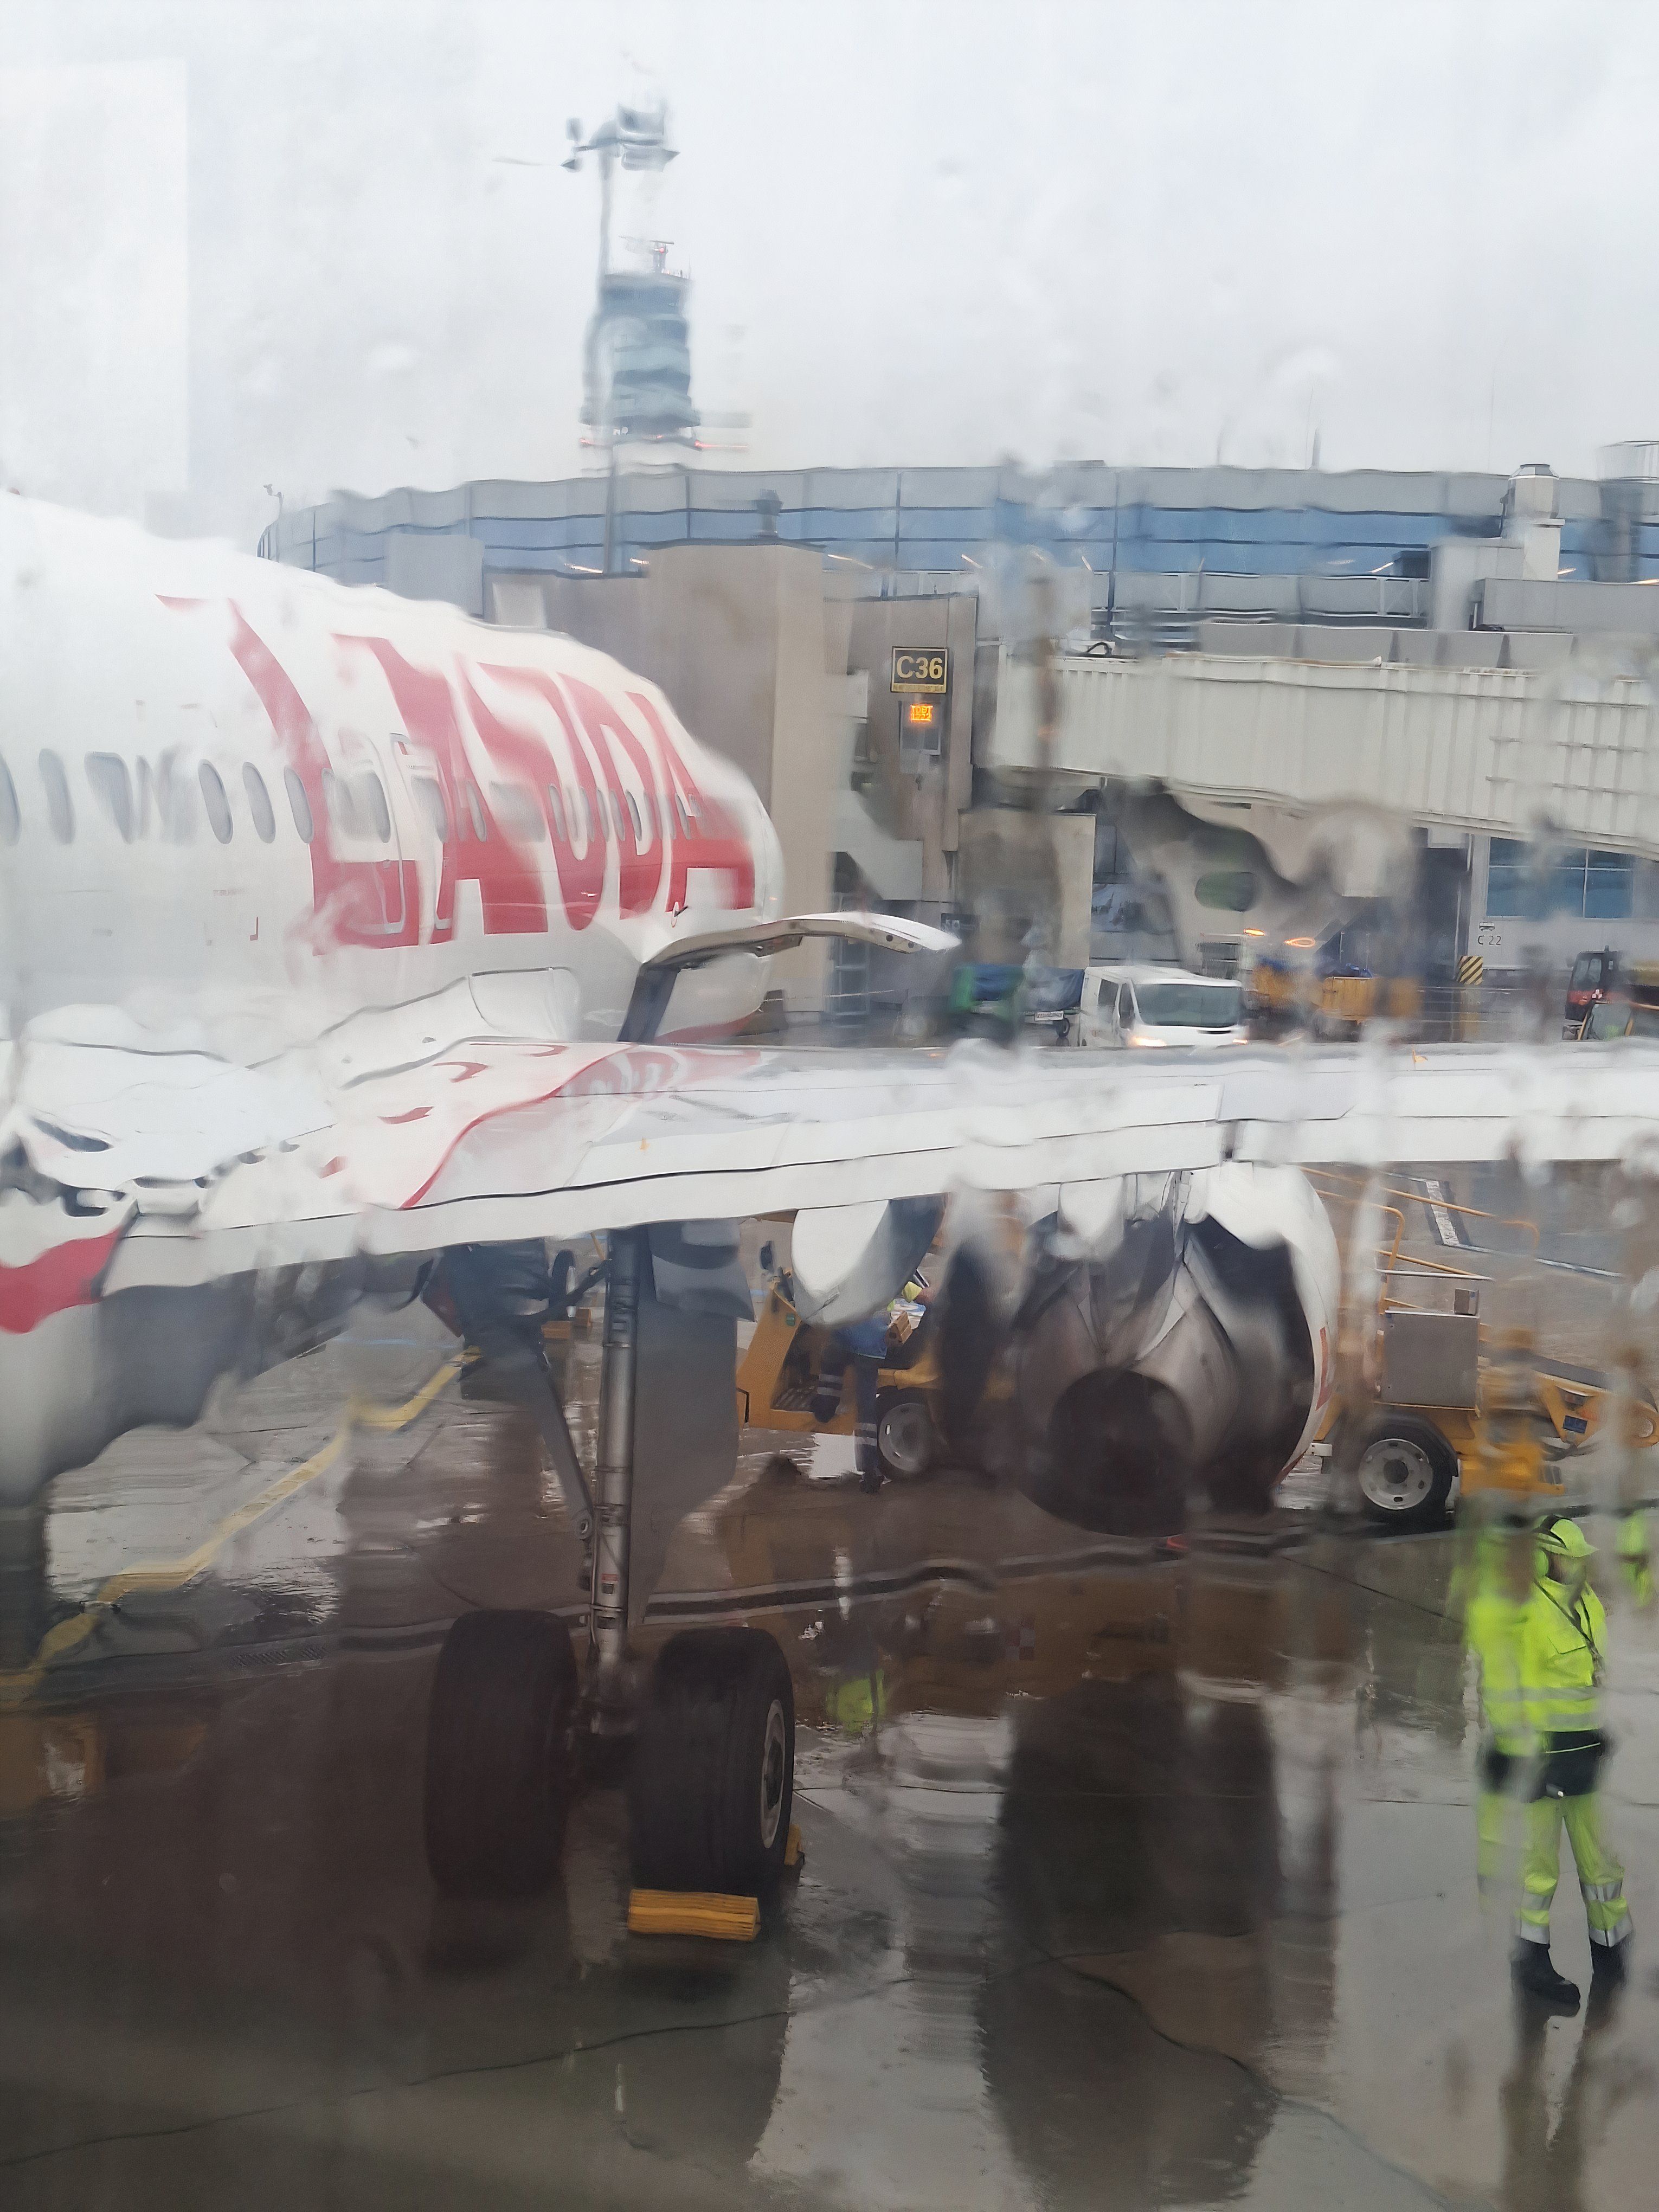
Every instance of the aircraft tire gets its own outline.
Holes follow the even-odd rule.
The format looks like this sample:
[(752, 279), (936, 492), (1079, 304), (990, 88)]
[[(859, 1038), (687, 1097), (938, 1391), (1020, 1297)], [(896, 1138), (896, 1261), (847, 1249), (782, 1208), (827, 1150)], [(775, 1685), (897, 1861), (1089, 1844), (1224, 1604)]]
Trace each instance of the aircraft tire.
[(577, 1670), (568, 1629), (554, 1615), (532, 1611), (483, 1610), (464, 1615), (451, 1626), (440, 1656), (429, 1706), (425, 1784), (425, 1838), (428, 1865), (441, 1892), (456, 1897), (526, 1898), (544, 1890), (558, 1869), (574, 1780), (573, 1733), (578, 1698)]
[(673, 1638), (659, 1654), (642, 1711), (629, 1783), (630, 1853), (635, 1885), (641, 1887), (761, 1897), (775, 1888), (782, 1872), (793, 1805), (794, 1716), (791, 1676), (778, 1644), (761, 1630), (738, 1628), (687, 1631)]

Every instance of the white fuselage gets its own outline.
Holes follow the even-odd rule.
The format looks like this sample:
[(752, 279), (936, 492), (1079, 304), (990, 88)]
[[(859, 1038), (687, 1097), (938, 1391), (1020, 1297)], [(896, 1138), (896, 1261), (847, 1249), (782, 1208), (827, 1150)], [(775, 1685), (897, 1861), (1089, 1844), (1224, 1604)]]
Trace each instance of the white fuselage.
[[(658, 688), (570, 639), (483, 625), (451, 609), (347, 586), (214, 546), (178, 544), (13, 497), (0, 500), (0, 978), (10, 1035), (54, 1008), (118, 1004), (149, 1024), (198, 1023), (228, 1058), (257, 1060), (368, 1010), (426, 998), (465, 976), (492, 1019), (524, 1035), (614, 1036), (640, 960), (678, 936), (780, 912), (781, 857), (766, 812), (742, 773), (691, 738)], [(759, 1002), (763, 963), (740, 957), (682, 978), (665, 1030), (680, 1035), (728, 1030)]]

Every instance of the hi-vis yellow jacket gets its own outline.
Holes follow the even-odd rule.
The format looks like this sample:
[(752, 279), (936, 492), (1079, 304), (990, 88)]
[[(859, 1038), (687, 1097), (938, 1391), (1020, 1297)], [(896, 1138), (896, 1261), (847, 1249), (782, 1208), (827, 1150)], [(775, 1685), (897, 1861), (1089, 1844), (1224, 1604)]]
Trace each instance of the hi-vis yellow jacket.
[(1468, 1618), (1468, 1641), (1480, 1661), (1482, 1699), (1489, 1725), (1500, 1749), (1514, 1756), (1548, 1750), (1553, 1739), (1594, 1736), (1599, 1730), (1599, 1686), (1606, 1642), (1606, 1614), (1601, 1601), (1587, 1583), (1573, 1593), (1565, 1586), (1541, 1577), (1520, 1604), (1486, 1589), (1471, 1601)]

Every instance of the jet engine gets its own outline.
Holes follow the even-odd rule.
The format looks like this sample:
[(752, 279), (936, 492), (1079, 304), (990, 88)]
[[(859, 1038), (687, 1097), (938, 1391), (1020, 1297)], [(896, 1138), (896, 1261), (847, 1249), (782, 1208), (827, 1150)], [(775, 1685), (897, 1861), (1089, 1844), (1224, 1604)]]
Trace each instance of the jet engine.
[[(1330, 1392), (1340, 1277), (1335, 1239), (1316, 1194), (1297, 1170), (1232, 1165), (1061, 1189), (1055, 1212), (1031, 1228), (1024, 1285), (1007, 1328), (1007, 1353), (1013, 1380), (1013, 1478), (1044, 1509), (1078, 1525), (1115, 1533), (1164, 1533), (1180, 1525), (1188, 1496), (1200, 1488), (1217, 1506), (1261, 1510), (1283, 1473), (1304, 1452)], [(989, 1267), (982, 1247), (965, 1246), (957, 1253), (945, 1297), (963, 1308), (957, 1326), (977, 1339), (972, 1366), (983, 1375)]]

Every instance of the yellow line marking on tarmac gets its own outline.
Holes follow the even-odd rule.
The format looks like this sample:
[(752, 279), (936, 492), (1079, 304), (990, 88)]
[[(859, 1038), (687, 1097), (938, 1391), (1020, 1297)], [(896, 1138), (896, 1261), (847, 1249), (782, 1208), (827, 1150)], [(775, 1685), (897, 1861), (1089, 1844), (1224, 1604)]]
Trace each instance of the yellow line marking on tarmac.
[(354, 1401), (344, 1422), (327, 1443), (300, 1465), (271, 1482), (218, 1524), (195, 1550), (173, 1561), (148, 1563), (121, 1571), (106, 1580), (82, 1611), (50, 1629), (26, 1668), (0, 1674), (0, 1703), (18, 1703), (37, 1687), (50, 1665), (89, 1637), (108, 1607), (137, 1591), (163, 1591), (181, 1587), (202, 1573), (232, 1538), (256, 1522), (335, 1465), (346, 1448), (354, 1427), (395, 1432), (418, 1418), (461, 1370), (462, 1358), (459, 1355), (446, 1360), (420, 1389), (400, 1406), (387, 1408)]

